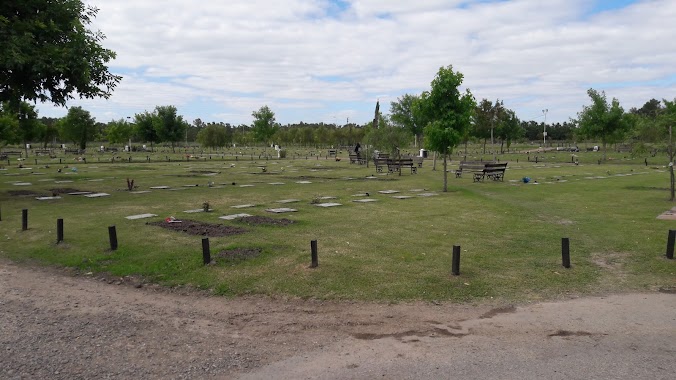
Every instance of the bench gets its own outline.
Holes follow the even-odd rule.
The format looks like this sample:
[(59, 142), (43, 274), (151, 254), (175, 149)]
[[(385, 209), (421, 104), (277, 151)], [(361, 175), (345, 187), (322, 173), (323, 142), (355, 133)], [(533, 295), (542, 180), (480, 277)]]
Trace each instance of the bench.
[(336, 156), (338, 151), (336, 150), (338, 149), (328, 149), (328, 157), (334, 157)]
[(70, 153), (71, 154), (75, 154), (77, 155), (86, 153), (85, 152), (85, 150), (75, 149), (65, 149), (64, 152), (66, 154)]
[(507, 165), (506, 161), (505, 163), (487, 163), (483, 171), (483, 176), (496, 181), (504, 181), (504, 175)]
[(389, 170), (388, 163), (388, 159), (386, 158), (374, 158), (373, 161), (377, 172), (383, 172), (384, 168), (386, 168), (386, 166)]
[(486, 162), (474, 161), (461, 161), (458, 170), (455, 171), (456, 178), (461, 178), (462, 172), (474, 172), (481, 171), (485, 168)]
[(349, 156), (350, 164), (356, 163), (362, 165), (360, 164), (365, 164), (365, 159), (360, 156), (362, 155), (353, 152), (348, 154), (350, 155)]
[(415, 156), (410, 158), (412, 159), (414, 164), (419, 168), (422, 168), (424, 158), (423, 157)]
[(397, 172), (401, 175), (402, 168), (406, 167), (410, 168), (412, 174), (417, 174), (417, 165), (414, 163), (412, 158), (400, 158), (398, 159), (386, 159), (387, 161), (388, 172), (391, 173)]

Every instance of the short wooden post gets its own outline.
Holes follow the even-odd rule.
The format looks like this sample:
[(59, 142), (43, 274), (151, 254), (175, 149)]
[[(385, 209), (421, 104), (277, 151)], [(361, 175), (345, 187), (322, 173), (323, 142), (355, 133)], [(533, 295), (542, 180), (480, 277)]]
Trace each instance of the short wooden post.
[(674, 247), (676, 240), (676, 230), (669, 230), (666, 254), (667, 259), (674, 259)]
[(311, 268), (315, 268), (318, 267), (318, 257), (317, 240), (311, 240)]
[(562, 238), (562, 263), (563, 267), (568, 268), (570, 268), (570, 263), (569, 242), (569, 238)]
[(202, 239), (203, 263), (204, 265), (208, 265), (211, 261), (210, 252), (209, 238), (204, 238)]
[(57, 219), (57, 244), (63, 241), (64, 239), (64, 230), (63, 232), (64, 226), (63, 220), (64, 219), (61, 218)]
[(25, 231), (28, 229), (28, 209), (22, 209), (22, 230)]
[(113, 251), (117, 249), (118, 248), (118, 244), (116, 231), (116, 227), (114, 226), (109, 226), (108, 229), (109, 235), (110, 249)]
[(458, 276), (456, 275), (460, 275), (460, 251), (461, 247), (456, 245), (453, 246), (452, 259), (452, 274)]

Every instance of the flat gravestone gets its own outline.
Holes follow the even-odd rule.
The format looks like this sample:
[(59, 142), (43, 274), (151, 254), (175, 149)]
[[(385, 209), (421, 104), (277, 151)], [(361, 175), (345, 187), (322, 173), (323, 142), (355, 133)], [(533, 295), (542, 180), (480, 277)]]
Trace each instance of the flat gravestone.
[(147, 190), (143, 190), (145, 191), (133, 191), (129, 193), (131, 194), (140, 194), (151, 193), (151, 191)]
[(240, 185), (241, 188), (254, 187), (254, 185), (250, 184), (246, 184), (244, 185)]
[(353, 200), (353, 202), (361, 203), (365, 203), (376, 202), (377, 200), (378, 199), (374, 199), (368, 198), (370, 199), (363, 199)]
[(87, 194), (83, 196), (90, 198), (94, 198), (110, 196), (110, 194), (106, 193), (95, 193), (91, 194)]
[(20, 168), (20, 170), (31, 170), (34, 168), (28, 167), (22, 167), (24, 168)]
[(405, 199), (414, 198), (411, 196), (402, 195), (400, 196), (394, 196), (391, 198), (400, 199)]
[(284, 213), (293, 212), (297, 212), (297, 210), (296, 209), (288, 208), (275, 208), (271, 209), (266, 209), (267, 212), (276, 213)]
[(410, 192), (421, 192), (425, 191), (425, 189), (411, 189)]
[(237, 214), (227, 215), (219, 217), (219, 219), (228, 220), (233, 220), (239, 218), (247, 217), (251, 217), (252, 215), (244, 213), (239, 213), (241, 214)]
[(32, 185), (32, 183), (24, 182), (17, 182), (13, 183), (13, 185), (18, 186), (28, 186)]
[(150, 187), (150, 189), (170, 189), (170, 187), (168, 186), (152, 186), (154, 187)]
[(157, 216), (157, 214), (153, 214), (148, 213), (144, 214), (141, 214), (124, 217), (127, 219), (130, 220), (142, 219), (146, 218), (155, 217)]
[(342, 204), (338, 203), (332, 203), (328, 202), (330, 203), (322, 203), (316, 204), (316, 206), (321, 207), (327, 208), (330, 207), (342, 206)]
[(45, 196), (41, 197), (37, 197), (34, 199), (41, 200), (52, 200), (61, 199), (61, 197), (59, 196)]
[(254, 204), (244, 204), (242, 205), (237, 205), (231, 206), (231, 208), (240, 209), (245, 208), (249, 208), (257, 206)]
[(300, 184), (310, 184), (313, 182), (309, 181), (298, 181), (295, 183)]
[(337, 197), (333, 196), (324, 196), (317, 198), (321, 200), (326, 200), (337, 199)]
[(366, 197), (370, 195), (367, 193), (360, 193), (352, 195), (354, 197)]
[(91, 194), (94, 192), (85, 191), (82, 191), (78, 192), (74, 192), (66, 193), (69, 195), (84, 195)]
[(384, 194), (394, 194), (399, 193), (399, 191), (393, 190), (381, 190), (383, 191), (379, 191), (379, 193)]
[(421, 193), (417, 195), (421, 197), (427, 197), (436, 196), (439, 194), (435, 193)]
[(197, 187), (200, 185), (196, 184), (189, 184), (187, 185), (183, 185), (183, 187)]
[(289, 203), (293, 203), (300, 202), (300, 200), (298, 199), (287, 199), (283, 200), (280, 200), (275, 203), (280, 203), (284, 204)]
[(103, 179), (92, 179), (87, 181), (91, 182), (101, 182), (105, 180)]
[(35, 172), (30, 174), (34, 175), (43, 175), (46, 173), (37, 172)]
[(373, 176), (368, 176), (364, 178), (368, 179), (376, 179), (379, 177)]
[(182, 191), (186, 189), (184, 188), (172, 188), (168, 189), (168, 191)]
[(182, 211), (185, 213), (197, 213), (204, 212), (204, 209), (191, 209), (193, 210), (188, 210)]
[(61, 180), (59, 181), (55, 181), (55, 183), (60, 183), (58, 184), (65, 183), (71, 183), (74, 181), (70, 180)]
[(268, 184), (272, 185), (283, 185), (286, 183), (278, 182), (275, 182), (271, 183)]

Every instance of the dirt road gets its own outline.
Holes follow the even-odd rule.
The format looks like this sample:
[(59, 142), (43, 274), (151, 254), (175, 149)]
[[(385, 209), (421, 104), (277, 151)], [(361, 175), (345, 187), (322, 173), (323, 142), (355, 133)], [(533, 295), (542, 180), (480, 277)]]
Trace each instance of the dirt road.
[(399, 305), (248, 298), (229, 300), (192, 292), (181, 294), (150, 286), (143, 286), (84, 276), (74, 276), (65, 271), (27, 268), (0, 260), (0, 379), (142, 378), (147, 379), (191, 378), (297, 379), (344, 379), (348, 378), (427, 379), (451, 378), (502, 379), (637, 378), (672, 379), (676, 370), (676, 294), (662, 293), (618, 295), (521, 306), (495, 304), (478, 306), (422, 303)]

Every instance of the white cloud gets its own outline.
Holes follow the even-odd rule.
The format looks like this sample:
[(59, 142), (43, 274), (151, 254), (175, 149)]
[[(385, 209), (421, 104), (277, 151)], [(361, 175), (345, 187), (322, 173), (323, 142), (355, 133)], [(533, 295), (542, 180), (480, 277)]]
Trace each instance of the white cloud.
[[(249, 123), (252, 111), (267, 103), (281, 122), (350, 120), (361, 123), (371, 120), (376, 98), (381, 100), (381, 110), (388, 111), (389, 102), (406, 93), (418, 93), (428, 88), (439, 67), (451, 64), (465, 75), (465, 84), (477, 98), (503, 99), (523, 120), (541, 116), (541, 109), (549, 108), (548, 121), (566, 121), (588, 103), (586, 91), (590, 86), (607, 92), (610, 97), (617, 97), (625, 108), (640, 106), (651, 98), (673, 98), (676, 93), (676, 41), (676, 2), (668, 0), (643, 0), (621, 9), (590, 13), (593, 3), (583, 0), (557, 0), (545, 1), (517, 0), (489, 2), (434, 0), (405, 1), (395, 0), (346, 0), (347, 9), (327, 0), (294, 0), (281, 2), (269, 0), (190, 2), (175, 0), (89, 0), (101, 9), (94, 25), (108, 35), (103, 45), (119, 53), (112, 67), (126, 77), (110, 100), (78, 101), (100, 119), (133, 114), (158, 105), (173, 104), (190, 120), (197, 118), (235, 123)], [(66, 113), (43, 105), (42, 114)]]

